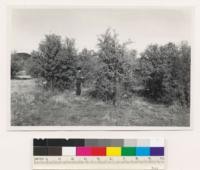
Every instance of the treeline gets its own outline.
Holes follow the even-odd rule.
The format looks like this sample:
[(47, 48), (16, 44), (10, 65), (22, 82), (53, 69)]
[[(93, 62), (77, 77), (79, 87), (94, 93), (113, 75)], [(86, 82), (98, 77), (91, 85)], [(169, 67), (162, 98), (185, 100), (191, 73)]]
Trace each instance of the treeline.
[(98, 50), (96, 51), (84, 49), (79, 53), (76, 47), (74, 39), (66, 38), (64, 40), (59, 36), (54, 34), (46, 35), (44, 40), (40, 42), (38, 50), (32, 52), (27, 65), (27, 72), (36, 78), (41, 78), (45, 80), (47, 88), (63, 90), (68, 89), (73, 89), (76, 79), (77, 68), (80, 67), (84, 78), (83, 86), (88, 89), (88, 95), (106, 101), (112, 101), (114, 106), (120, 99), (132, 97), (133, 93), (137, 93), (155, 101), (170, 104), (177, 102), (188, 107), (190, 103), (190, 54), (191, 49), (187, 42), (183, 42), (179, 45), (172, 43), (161, 45), (153, 44), (148, 46), (145, 51), (138, 55), (135, 49), (130, 50), (126, 47), (132, 42), (121, 43), (118, 39), (118, 36), (115, 32), (108, 29), (105, 33), (99, 36), (97, 42)]

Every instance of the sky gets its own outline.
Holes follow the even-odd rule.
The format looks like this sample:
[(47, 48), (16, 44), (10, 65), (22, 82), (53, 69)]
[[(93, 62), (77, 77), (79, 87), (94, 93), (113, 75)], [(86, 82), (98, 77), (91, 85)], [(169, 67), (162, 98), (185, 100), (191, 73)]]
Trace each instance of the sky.
[(43, 40), (45, 35), (53, 33), (60, 35), (64, 39), (65, 37), (74, 38), (76, 41), (76, 46), (79, 51), (84, 48), (97, 50), (97, 38), (108, 28), (114, 29), (119, 35), (120, 42), (124, 42), (131, 39), (133, 43), (129, 45), (129, 49), (136, 49), (140, 53), (151, 43), (164, 44), (170, 42), (180, 43), (182, 41), (187, 41), (191, 44), (192, 36), (192, 12), (188, 9), (161, 9), (157, 8), (153, 9), (145, 8), (128, 8), (124, 9), (110, 8), (71, 8), (66, 9), (15, 9), (12, 11), (11, 44), (12, 51), (23, 52), (29, 53), (33, 50), (37, 50), (39, 43)]

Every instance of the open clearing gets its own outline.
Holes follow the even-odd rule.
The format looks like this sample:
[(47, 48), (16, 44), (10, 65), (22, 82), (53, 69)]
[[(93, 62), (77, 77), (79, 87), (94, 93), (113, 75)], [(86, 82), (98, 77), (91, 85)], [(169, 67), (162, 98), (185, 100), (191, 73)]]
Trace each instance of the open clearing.
[(83, 94), (79, 97), (76, 96), (74, 91), (54, 92), (43, 90), (36, 86), (35, 80), (12, 80), (11, 85), (11, 125), (14, 126), (189, 126), (189, 109), (182, 108), (181, 106), (175, 104), (170, 106), (168, 106), (161, 104), (150, 103), (142, 97), (136, 95), (129, 99), (120, 101), (119, 105), (114, 106), (110, 103), (108, 103), (88, 97), (87, 93), (87, 89), (83, 89)]

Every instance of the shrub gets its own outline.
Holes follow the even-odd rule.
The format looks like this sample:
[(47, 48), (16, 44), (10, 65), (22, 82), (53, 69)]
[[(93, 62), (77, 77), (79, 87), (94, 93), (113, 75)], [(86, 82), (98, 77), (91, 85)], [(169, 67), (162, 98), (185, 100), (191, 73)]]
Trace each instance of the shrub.
[(147, 96), (156, 101), (163, 102), (170, 105), (173, 101), (179, 101), (183, 105), (189, 105), (190, 99), (189, 101), (190, 95), (190, 48), (185, 42), (178, 46), (172, 43), (168, 43), (168, 44), (161, 46), (156, 45), (152, 45), (148, 46), (146, 50), (141, 54), (140, 63), (140, 74), (144, 84)]
[(45, 36), (45, 40), (40, 43), (38, 51), (33, 51), (31, 60), (32, 66), (29, 72), (31, 72), (34, 76), (35, 77), (41, 77), (46, 80), (46, 84), (47, 88), (49, 88), (53, 90), (55, 88), (61, 90), (72, 88), (75, 79), (76, 61), (77, 53), (75, 47), (75, 41), (72, 39), (66, 38), (66, 39), (63, 43), (60, 36), (53, 34)]

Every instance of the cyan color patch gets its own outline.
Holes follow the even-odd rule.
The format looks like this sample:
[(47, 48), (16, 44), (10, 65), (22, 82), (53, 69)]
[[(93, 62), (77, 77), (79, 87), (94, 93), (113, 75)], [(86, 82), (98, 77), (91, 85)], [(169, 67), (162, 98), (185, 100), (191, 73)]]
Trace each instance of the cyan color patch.
[(150, 156), (150, 147), (136, 147), (136, 156)]

